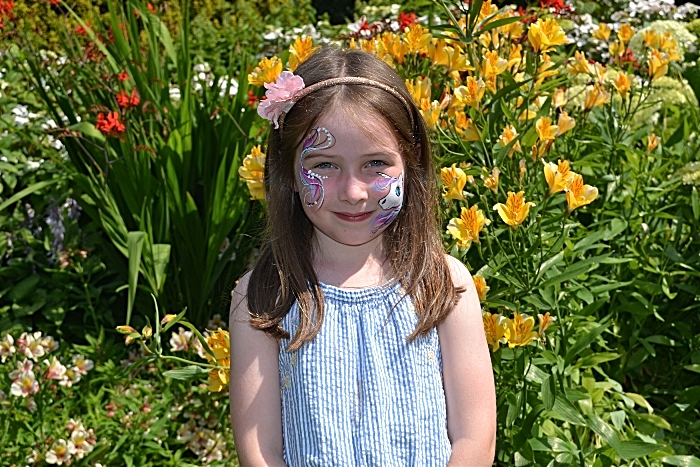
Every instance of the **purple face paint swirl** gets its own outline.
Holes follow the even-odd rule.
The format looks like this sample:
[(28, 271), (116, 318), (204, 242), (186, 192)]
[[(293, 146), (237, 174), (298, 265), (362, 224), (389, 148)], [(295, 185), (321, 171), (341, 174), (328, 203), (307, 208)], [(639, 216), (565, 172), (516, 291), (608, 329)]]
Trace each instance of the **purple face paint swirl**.
[(320, 175), (309, 169), (304, 168), (303, 163), (304, 157), (312, 151), (330, 148), (334, 143), (334, 139), (332, 135), (326, 128), (321, 127), (312, 129), (312, 130), (303, 144), (300, 159), (300, 166), (299, 170), (301, 183), (309, 190), (304, 195), (303, 200), (307, 207), (315, 206), (320, 207), (323, 202), (325, 194), (324, 185), (323, 181), (326, 177)]
[(387, 194), (379, 200), (379, 205), (383, 210), (372, 222), (370, 226), (372, 234), (389, 225), (398, 215), (401, 209), (403, 202), (404, 185), (403, 182), (403, 172), (397, 177), (392, 177), (386, 174), (379, 172), (378, 174), (382, 177), (370, 186), (377, 191), (383, 191), (388, 188)]

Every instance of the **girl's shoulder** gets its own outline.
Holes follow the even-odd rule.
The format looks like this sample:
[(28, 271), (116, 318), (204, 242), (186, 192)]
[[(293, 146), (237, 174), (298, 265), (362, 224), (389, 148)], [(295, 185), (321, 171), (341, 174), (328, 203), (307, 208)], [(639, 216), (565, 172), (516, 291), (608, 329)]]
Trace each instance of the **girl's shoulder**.
[(473, 284), (472, 275), (464, 264), (456, 258), (448, 254), (445, 254), (445, 259), (449, 269), (454, 285), (456, 289), (464, 288), (468, 288), (470, 284)]
[(250, 270), (243, 275), (236, 283), (231, 293), (231, 299), (230, 318), (241, 318), (244, 314), (247, 315), (247, 301), (248, 287), (253, 270)]

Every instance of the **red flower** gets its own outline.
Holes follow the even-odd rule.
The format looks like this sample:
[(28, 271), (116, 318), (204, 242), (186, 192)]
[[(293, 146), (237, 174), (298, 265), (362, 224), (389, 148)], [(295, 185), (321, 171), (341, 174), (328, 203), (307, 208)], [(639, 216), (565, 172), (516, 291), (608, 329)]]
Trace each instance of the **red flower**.
[(140, 102), (140, 98), (137, 93), (135, 89), (133, 89), (130, 97), (125, 90), (121, 90), (116, 96), (117, 103), (119, 107), (123, 110), (127, 110), (138, 105)]
[(115, 111), (107, 113), (106, 119), (104, 113), (98, 113), (96, 128), (107, 136), (110, 137), (119, 137), (124, 134), (126, 128), (123, 122), (120, 121), (118, 111)]
[(150, 3), (147, 4), (149, 12), (153, 14), (155, 14), (155, 11), (153, 5)]
[(255, 108), (256, 103), (260, 101), (260, 100), (255, 94), (252, 89), (248, 89), (248, 96), (247, 105), (252, 108)]
[(129, 78), (128, 72), (127, 71), (123, 71), (117, 75), (117, 79), (121, 82), (127, 81)]
[(540, 8), (554, 9), (554, 13), (559, 14), (566, 11), (571, 11), (571, 6), (564, 3), (564, 0), (540, 0)]
[(412, 24), (415, 24), (417, 21), (417, 15), (413, 12), (406, 13), (400, 12), (397, 20), (399, 24), (400, 31), (403, 31)]
[(0, 0), (0, 16), (4, 16), (6, 15), (11, 18), (12, 18), (12, 13), (14, 6), (14, 2), (13, 0), (3, 1), (5, 0)]
[(53, 6), (58, 6), (60, 2), (60, 0), (49, 0), (50, 4)]
[[(74, 31), (77, 35), (88, 35), (88, 34), (87, 30), (83, 27), (79, 25), (79, 26), (76, 27)], [(86, 21), (86, 24), (89, 28), (90, 26), (90, 25), (89, 21)]]

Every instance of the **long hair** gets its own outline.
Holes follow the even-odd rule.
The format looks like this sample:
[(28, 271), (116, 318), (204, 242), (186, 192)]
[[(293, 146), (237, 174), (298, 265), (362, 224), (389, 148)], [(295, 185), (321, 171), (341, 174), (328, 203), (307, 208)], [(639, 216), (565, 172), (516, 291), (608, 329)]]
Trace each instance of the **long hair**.
[(455, 289), (443, 251), (436, 212), (439, 196), (426, 126), (402, 80), (388, 65), (373, 55), (360, 51), (323, 47), (297, 68), (296, 74), (302, 77), (306, 86), (331, 78), (352, 76), (369, 78), (392, 87), (398, 91), (410, 105), (410, 116), (404, 104), (390, 93), (375, 86), (351, 84), (330, 86), (311, 93), (298, 101), (286, 116), (280, 129), (271, 129), (267, 145), (264, 182), (268, 212), (266, 240), (249, 280), (247, 298), (251, 325), (279, 339), (291, 336), (279, 325), (296, 300), (299, 308), (299, 325), (287, 349), (291, 352), (316, 336), (324, 320), (323, 294), (313, 266), (314, 229), (304, 211), (295, 187), (295, 155), (303, 139), (326, 112), (343, 107), (355, 122), (361, 122), (362, 115), (382, 116), (394, 131), (404, 161), (405, 185), (403, 206), (397, 217), (383, 233), (383, 243), (394, 279), (400, 282), (413, 301), (418, 318), (416, 327), (408, 339), (427, 334), (431, 328), (443, 321), (454, 307), (459, 290)]

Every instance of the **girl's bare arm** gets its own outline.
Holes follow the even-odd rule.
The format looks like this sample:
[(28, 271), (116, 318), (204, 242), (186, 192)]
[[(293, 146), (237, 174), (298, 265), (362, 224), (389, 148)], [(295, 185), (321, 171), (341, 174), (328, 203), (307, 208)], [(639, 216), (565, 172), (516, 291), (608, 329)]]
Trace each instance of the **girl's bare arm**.
[(472, 277), (464, 265), (453, 257), (447, 257), (455, 286), (465, 286), (466, 290), (461, 296), (454, 310), (438, 327), (438, 331), (442, 356), (444, 388), (446, 397), (448, 434), (452, 445), (452, 453), (448, 466), (491, 466), (494, 460), (495, 450), (496, 418), (496, 400), (492, 366), (484, 331), (480, 304)]
[(281, 400), (278, 361), (279, 348), (277, 341), (260, 331), (254, 329), (248, 324), (247, 302), (246, 297), (249, 273), (240, 280), (233, 293), (229, 323), (231, 340), (230, 403), (234, 440), (241, 466), (284, 466), (281, 413)]

